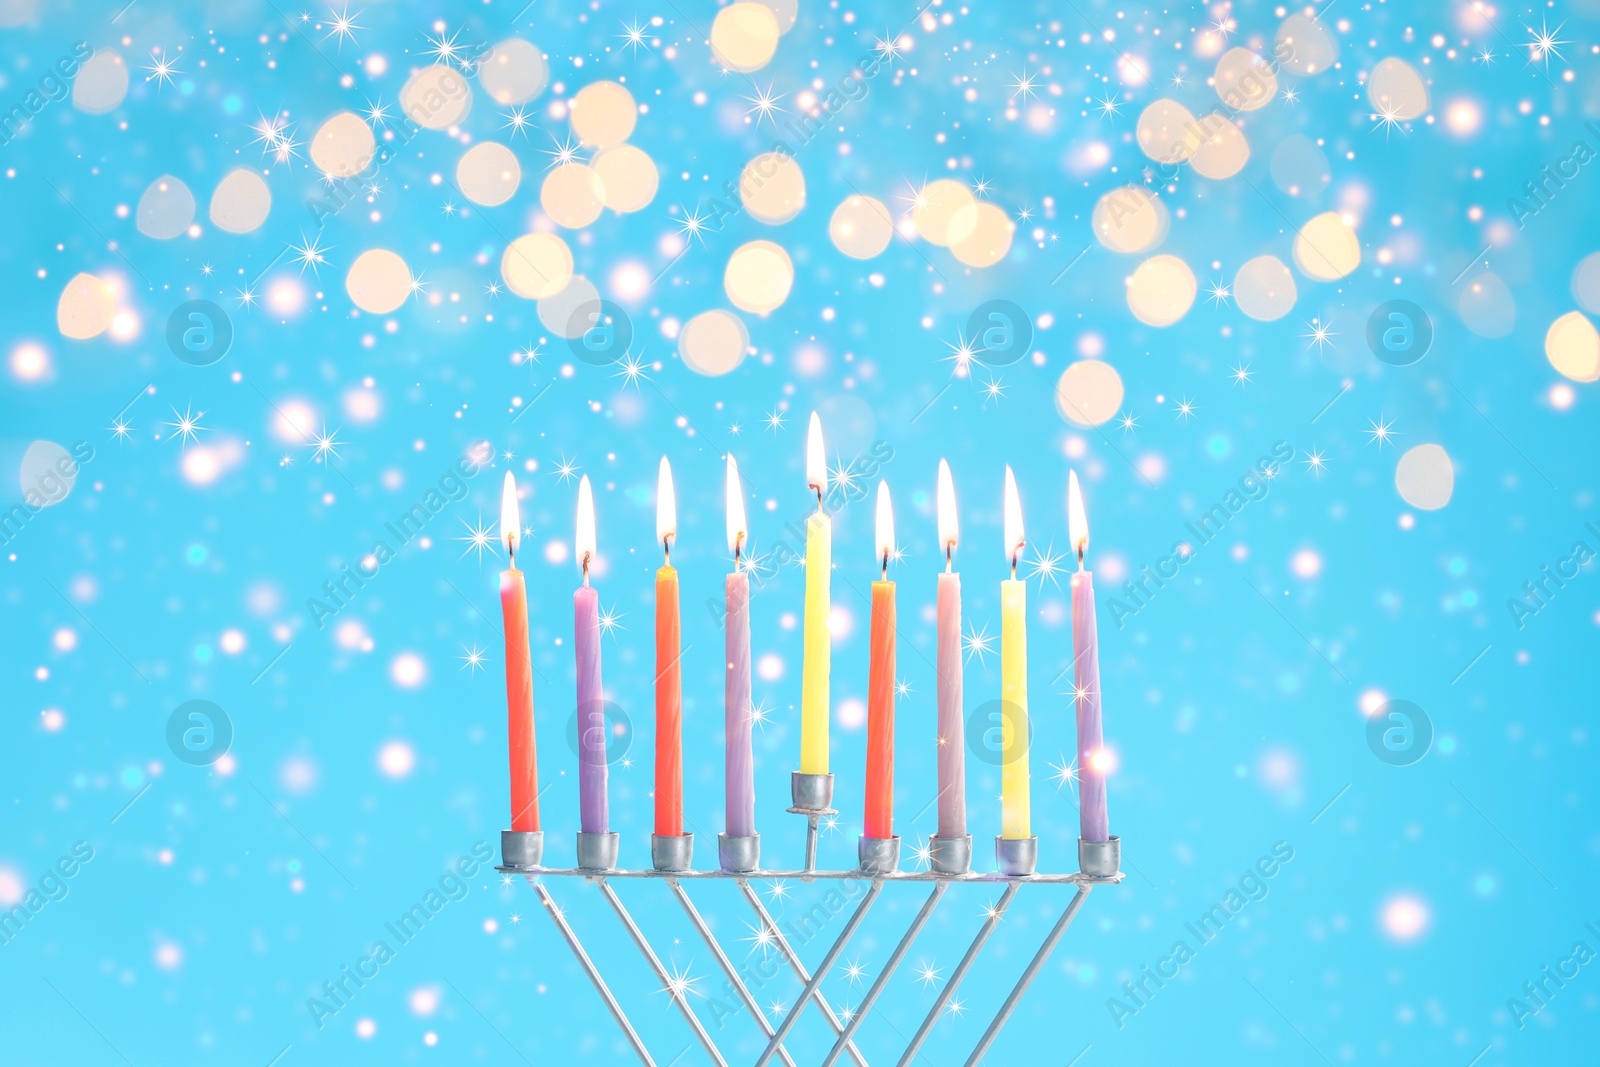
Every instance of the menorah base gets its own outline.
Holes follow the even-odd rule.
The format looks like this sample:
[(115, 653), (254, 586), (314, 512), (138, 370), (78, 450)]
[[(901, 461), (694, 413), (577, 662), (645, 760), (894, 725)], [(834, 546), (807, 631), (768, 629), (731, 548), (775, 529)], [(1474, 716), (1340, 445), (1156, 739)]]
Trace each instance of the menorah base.
[(862, 835), (859, 840), (858, 849), (859, 869), (865, 873), (876, 875), (892, 874), (898, 870), (901, 838), (897, 835), (886, 838), (873, 838)]
[(609, 871), (616, 867), (619, 850), (619, 834), (615, 832), (603, 833), (586, 833), (580, 831), (577, 835), (577, 868), (588, 871)]
[(1120, 838), (1114, 835), (1106, 841), (1100, 842), (1090, 841), (1080, 838), (1078, 845), (1080, 874), (1098, 879), (1115, 879), (1120, 873)]
[(718, 833), (718, 849), (719, 865), (723, 871), (740, 874), (758, 871), (760, 863), (760, 835), (731, 835), (724, 833)]
[(933, 871), (941, 874), (964, 875), (970, 870), (972, 849), (972, 836), (968, 834), (958, 837), (945, 837), (936, 835), (930, 839), (930, 865)]
[(693, 849), (693, 833), (686, 833), (679, 835), (651, 835), (651, 845), (652, 865), (656, 871), (675, 872), (686, 871), (692, 869)]
[(1037, 866), (1037, 850), (1038, 840), (1035, 835), (1026, 838), (1014, 839), (997, 836), (995, 843), (996, 857), (998, 869), (1002, 874), (1014, 877), (1029, 876), (1034, 874)]
[(543, 835), (542, 831), (525, 831), (503, 830), (501, 834), (502, 854), (502, 862), (505, 867), (523, 869), (538, 868), (542, 861)]

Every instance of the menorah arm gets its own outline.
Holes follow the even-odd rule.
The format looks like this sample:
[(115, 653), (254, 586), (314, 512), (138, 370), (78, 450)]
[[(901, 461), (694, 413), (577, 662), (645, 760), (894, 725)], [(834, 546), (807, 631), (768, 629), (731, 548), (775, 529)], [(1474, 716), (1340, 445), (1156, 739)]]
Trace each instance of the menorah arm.
[[(717, 940), (677, 879), (669, 878), (667, 882), (693, 924), (711, 951), (741, 1000), (755, 1019), (764, 1036), (771, 1040), (775, 1032)], [(796, 1067), (793, 1060), (785, 1049), (780, 1046), (777, 1054), (786, 1067)]]
[(542, 883), (530, 877), (530, 881), (558, 929), (602, 998), (610, 1012), (645, 1067), (655, 1067), (654, 1061), (618, 1003), (587, 954), (574, 932)]
[(902, 1055), (898, 1067), (909, 1067), (937, 1021), (944, 1008), (959, 986), (1002, 917), (1019, 887), (1019, 883), (1013, 881), (1007, 885), (998, 902), (991, 908), (990, 913), (915, 1034)]
[(1092, 887), (1086, 883), (1079, 887), (1074, 897), (1037, 952), (988, 1027), (966, 1063), (966, 1067), (974, 1067), (979, 1064), (1029, 986), (1038, 974), (1084, 903)]

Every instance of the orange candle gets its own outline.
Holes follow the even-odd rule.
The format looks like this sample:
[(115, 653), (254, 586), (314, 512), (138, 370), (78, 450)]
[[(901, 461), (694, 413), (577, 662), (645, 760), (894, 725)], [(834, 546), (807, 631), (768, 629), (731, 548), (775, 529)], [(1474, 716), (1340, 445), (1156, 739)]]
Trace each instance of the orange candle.
[(523, 573), (515, 567), (514, 556), (520, 537), (520, 515), (513, 476), (508, 470), (503, 483), (501, 533), (511, 564), (499, 574), (504, 627), (512, 831), (533, 832), (540, 830), (539, 819), (532, 677), (526, 591)]
[(895, 583), (887, 579), (888, 562), (893, 552), (893, 520), (887, 483), (880, 482), (877, 501), (877, 549), (882, 568), (883, 579), (872, 584), (871, 607), (867, 753), (864, 834), (867, 838), (886, 839), (893, 835), (895, 665)]
[(675, 537), (675, 493), (669, 464), (664, 456), (659, 467), (657, 505), (657, 534), (663, 546), (665, 563), (656, 574), (656, 752), (655, 833), (659, 836), (682, 836), (682, 737), (681, 633), (678, 574), (670, 563), (670, 546)]

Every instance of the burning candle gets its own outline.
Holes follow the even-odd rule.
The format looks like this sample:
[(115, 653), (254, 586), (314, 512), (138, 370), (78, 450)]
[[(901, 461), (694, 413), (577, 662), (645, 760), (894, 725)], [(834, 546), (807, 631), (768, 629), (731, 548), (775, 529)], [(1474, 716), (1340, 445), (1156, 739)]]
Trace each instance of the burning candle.
[(953, 554), (959, 537), (955, 493), (948, 463), (941, 459), (938, 471), (937, 494), (937, 516), (939, 543), (946, 557), (946, 569), (938, 577), (936, 604), (937, 660), (937, 725), (938, 837), (961, 838), (967, 834), (964, 792), (963, 668), (961, 658), (961, 598), (959, 574), (953, 571)]
[(590, 584), (589, 571), (596, 553), (595, 521), (591, 486), (586, 475), (582, 477), (579, 489), (574, 550), (582, 568), (583, 583), (574, 593), (574, 643), (577, 673), (577, 703), (579, 746), (580, 823), (582, 832), (588, 834), (609, 834), (608, 801), (608, 770), (606, 760), (606, 730), (602, 684), (598, 593)]
[(680, 614), (678, 574), (670, 562), (670, 549), (676, 534), (676, 508), (674, 484), (668, 459), (662, 457), (659, 468), (657, 498), (657, 538), (663, 546), (664, 564), (656, 573), (656, 746), (655, 833), (659, 836), (682, 836), (682, 707)]
[(747, 535), (742, 486), (735, 458), (730, 454), (727, 459), (725, 495), (728, 545), (734, 560), (734, 569), (725, 579), (725, 642), (726, 664), (725, 687), (725, 816), (726, 834), (733, 837), (749, 837), (755, 835), (752, 736), (752, 704), (748, 574), (741, 567), (742, 547)]
[(503, 484), (500, 534), (508, 552), (509, 564), (499, 575), (504, 628), (511, 804), (511, 830), (521, 832), (539, 831), (538, 791), (531, 660), (525, 583), (523, 574), (515, 565), (515, 552), (520, 541), (520, 514), (513, 475), (508, 470)]
[(1094, 603), (1093, 574), (1083, 566), (1090, 534), (1076, 472), (1072, 470), (1069, 474), (1068, 512), (1070, 538), (1078, 559), (1078, 569), (1071, 578), (1075, 689), (1080, 809), (1080, 837), (1085, 841), (1104, 842), (1109, 840), (1106, 781), (1110, 760), (1103, 743), (1101, 695), (1098, 667), (1097, 623)]
[(1002, 582), (1001, 599), (1002, 623), (1001, 640), (1002, 696), (1002, 838), (1023, 839), (1031, 837), (1030, 786), (1028, 751), (1030, 741), (1027, 700), (1026, 585), (1016, 577), (1017, 562), (1025, 543), (1021, 506), (1013, 473), (1008, 464), (1005, 474), (1004, 499), (1004, 539), (1011, 577)]
[(827, 774), (829, 765), (830, 664), (831, 652), (829, 621), (831, 606), (831, 521), (824, 508), (823, 501), (826, 490), (826, 464), (820, 420), (814, 411), (809, 422), (806, 461), (807, 484), (817, 496), (817, 511), (808, 519), (805, 562), (806, 568), (801, 723), (801, 752), (800, 771), (804, 774)]
[(893, 837), (894, 731), (895, 683), (895, 583), (887, 579), (888, 562), (894, 551), (893, 517), (889, 491), (886, 482), (880, 481), (877, 498), (876, 523), (876, 552), (882, 568), (882, 579), (872, 584), (871, 605), (867, 752), (864, 833), (867, 838), (886, 839)]

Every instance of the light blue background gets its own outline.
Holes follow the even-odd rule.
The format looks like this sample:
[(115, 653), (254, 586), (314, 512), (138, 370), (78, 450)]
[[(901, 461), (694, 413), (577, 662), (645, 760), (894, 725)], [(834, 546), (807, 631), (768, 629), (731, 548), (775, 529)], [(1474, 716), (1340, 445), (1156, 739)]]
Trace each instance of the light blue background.
[[(528, 886), (482, 873), (320, 1030), (306, 1003), (481, 840), (496, 848), (507, 808), (496, 564), (459, 541), (466, 523), (492, 525), (508, 465), (523, 483), (547, 858), (567, 865), (577, 822), (569, 600), (577, 568), (543, 553), (570, 538), (576, 486), (556, 473), (569, 460), (596, 482), (604, 605), (621, 616), (604, 647), (607, 690), (638, 731), (610, 794), (625, 865), (646, 865), (651, 818), (653, 486), (660, 454), (678, 470), (685, 651), (686, 813), (707, 866), (721, 825), (721, 633), (711, 611), (724, 571), (721, 457), (732, 448), (746, 473), (755, 549), (768, 552), (808, 507), (801, 466), (805, 417), (820, 408), (839, 458), (885, 442), (901, 540), (896, 822), (909, 847), (934, 830), (933, 489), (937, 459), (950, 458), (961, 500), (968, 626), (997, 635), (1002, 465), (1016, 468), (1033, 548), (1065, 556), (1067, 458), (1085, 481), (1100, 585), (1106, 735), (1121, 759), (1109, 796), (1128, 881), (1096, 891), (995, 1049), (993, 1062), (1549, 1064), (1594, 1056), (1600, 965), (1590, 964), (1520, 1029), (1507, 1002), (1581, 941), (1600, 951), (1592, 736), (1597, 587), (1591, 564), (1520, 630), (1505, 603), (1594, 532), (1594, 385), (1560, 410), (1541, 343), (1550, 321), (1576, 306), (1569, 279), (1596, 242), (1589, 169), (1519, 230), (1504, 203), (1600, 117), (1593, 3), (1497, 7), (1491, 24), (1462, 4), (1336, 5), (1340, 65), (1243, 120), (1253, 159), (1230, 181), (1184, 176), (1163, 196), (1175, 218), (1162, 248), (1192, 265), (1203, 291), (1179, 325), (1152, 329), (1130, 316), (1121, 281), (1139, 261), (1096, 245), (1087, 219), (1096, 199), (1149, 164), (1131, 136), (1139, 110), (1160, 96), (1215, 107), (1197, 40), (1218, 8), (1125, 9), (1101, 3), (936, 5), (921, 25), (912, 4), (802, 5), (799, 21), (754, 83), (787, 95), (844, 75), (876, 39), (904, 31), (910, 49), (799, 155), (808, 207), (783, 228), (732, 218), (628, 305), (650, 380), (633, 384), (573, 358), (521, 298), (488, 295), (506, 239), (531, 229), (546, 152), (568, 129), (545, 109), (593, 79), (623, 77), (646, 111), (633, 137), (662, 170), (655, 203), (572, 238), (578, 267), (605, 290), (619, 264), (661, 272), (680, 206), (712, 195), (776, 135), (743, 119), (753, 83), (709, 62), (710, 2), (480, 4), (367, 4), (354, 43), (327, 38), (322, 6), (137, 4), (61, 4), (5, 35), (0, 102), (9, 108), (76, 39), (122, 51), (134, 78), (125, 103), (104, 117), (53, 102), (0, 156), (5, 356), (26, 341), (49, 352), (49, 381), (6, 381), (0, 424), (10, 471), (35, 438), (95, 448), (72, 493), (5, 546), (2, 870), (13, 893), (83, 840), (95, 856), (0, 954), (8, 1063), (314, 1063), (631, 1061), (632, 1056)], [(523, 35), (548, 53), (553, 79), (513, 146), (525, 177), (512, 202), (481, 210), (430, 177), (453, 175), (462, 144), (426, 130), (382, 173), (380, 194), (327, 223), (316, 275), (283, 258), (264, 279), (299, 278), (307, 306), (288, 316), (234, 299), (286, 247), (316, 234), (304, 141), (334, 111), (394, 100), (439, 18), (465, 41)], [(827, 240), (828, 214), (856, 190), (904, 209), (908, 188), (940, 175), (976, 183), (1021, 224), (1002, 264), (970, 272), (941, 247), (898, 239), (874, 262), (847, 260)], [(785, 813), (797, 722), (803, 571), (787, 567), (754, 590), (755, 648), (783, 668), (755, 685), (773, 720), (756, 734), (758, 819), (769, 864), (800, 863), (803, 821)], [(1050, 777), (1073, 744), (1066, 589), (1030, 578), (1033, 811), (1044, 869), (1074, 867), (1075, 797)], [(723, 303), (721, 272), (733, 247), (759, 237), (785, 245), (798, 277), (785, 306), (748, 324), (757, 354), (722, 379), (691, 373), (661, 327)], [(1259, 253), (1289, 259), (1295, 228), (1324, 209), (1354, 212), (1363, 266), (1337, 284), (1303, 278), (1293, 313), (1261, 324), (1203, 292)], [(960, 1063), (1069, 895), (1023, 891), (920, 1062)], [(559, 880), (551, 887), (661, 1064), (693, 1040), (593, 887)], [(996, 891), (956, 887), (859, 1034), (869, 1061), (891, 1062), (936, 995), (914, 973), (925, 960), (947, 978)], [(304, 605), (476, 441), (492, 443), (495, 463), (320, 632)], [(1123, 630), (1108, 619), (1109, 574), (1154, 562), (1278, 440), (1297, 458)], [(668, 965), (698, 976), (696, 1006), (733, 1063), (762, 1047), (701, 943), (660, 884), (618, 885)], [(1268, 887), (1119, 1029), (1109, 1003), (1278, 843), (1294, 850)], [(869, 509), (853, 504), (836, 519), (834, 599), (856, 623), (834, 648), (834, 704), (865, 699), (865, 587), (874, 574)], [(1070, 428), (1054, 409), (1054, 382), (1092, 336), (1121, 375), (1135, 430)], [(977, 305), (996, 297), (1041, 317), (1030, 359), (952, 379), (949, 355)], [(77, 271), (119, 275), (142, 328), (136, 341), (62, 339), (51, 309)], [(924, 892), (892, 886), (852, 944), (824, 990), (834, 1005), (857, 1004)], [(369, 247), (399, 251), (428, 288), (390, 318), (352, 317), (343, 273)], [(164, 738), (172, 709), (194, 697), (215, 701), (232, 720), (231, 774), (178, 762)], [(1369, 749), (1361, 701), (1372, 692), (1421, 706), (1435, 734), (1421, 762), (1391, 767)], [(203, 369), (175, 360), (162, 338), (168, 313), (186, 298), (223, 304), (237, 334), (227, 358)], [(1362, 336), (1372, 308), (1395, 297), (1426, 307), (1436, 334), (1426, 359), (1403, 369), (1376, 361)], [(1361, 81), (1386, 56), (1404, 57), (1430, 81), (1430, 117), (1377, 130)], [(231, 237), (203, 217), (211, 189), (236, 164), (266, 170), (275, 206), (257, 233)], [(202, 235), (162, 243), (138, 234), (130, 212), (149, 183), (170, 172), (196, 191)], [(853, 865), (865, 739), (835, 716), (839, 825), (821, 844), (825, 867)], [(1393, 485), (1400, 451), (1433, 441), (1453, 459), (1454, 496), (1442, 511), (1415, 512)], [(1270, 172), (1273, 148), (1292, 133), (1321, 140), (1333, 180), (1326, 191), (1288, 196)], [(336, 471), (273, 436), (274, 404), (304, 401), (339, 439)], [(1508, 285), (1516, 326), (1496, 340), (1469, 331), (1457, 303), (1485, 268)], [(991, 865), (999, 773), (972, 759), (968, 798), (979, 864)], [(729, 884), (691, 889), (737, 960), (752, 918)], [(283, 110), (303, 147), (288, 165), (264, 158), (250, 125)], [(1268, 51), (1281, 16), (1238, 4), (1230, 42)], [(184, 451), (233, 445), (239, 461), (203, 487), (183, 478)], [(968, 662), (969, 707), (999, 695), (996, 656)], [(1383, 915), (1398, 897), (1425, 909), (1420, 937), (1392, 937)], [(463, 131), (505, 142), (504, 115), (480, 93)], [(1521, 45), (1545, 17), (1565, 43), (1546, 71)], [(369, 376), (382, 407), (375, 422), (350, 419), (340, 399)], [(830, 1042), (809, 1008), (789, 1047), (809, 1064)], [(773, 911), (792, 919), (823, 899), (823, 887), (792, 885)], [(1477, 133), (1451, 133), (1445, 109), (1466, 100), (1482, 111)], [(378, 755), (395, 741), (416, 753), (408, 776), (383, 774)], [(422, 686), (398, 686), (391, 665), (408, 653), (427, 666)], [(205, 430), (185, 445), (164, 425), (192, 406)], [(1122, 82), (1120, 49), (1149, 63), (1151, 85)], [(785, 971), (756, 994), (787, 1005), (800, 987)], [(657, 17), (646, 47), (627, 48), (622, 24)], [(155, 48), (180, 71), (167, 85), (145, 78)], [(342, 648), (334, 627), (355, 620), (372, 650)], [(1332, 324), (1331, 348), (1306, 338), (1315, 318)], [(1376, 420), (1400, 434), (1382, 448), (1367, 433)], [(544, 337), (537, 365), (510, 358)]]

